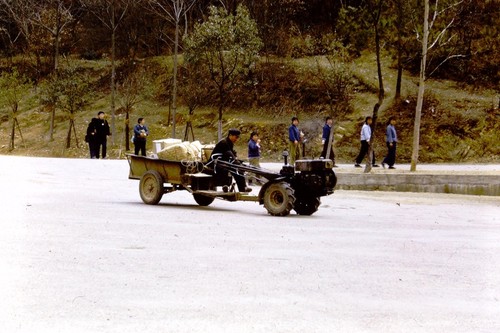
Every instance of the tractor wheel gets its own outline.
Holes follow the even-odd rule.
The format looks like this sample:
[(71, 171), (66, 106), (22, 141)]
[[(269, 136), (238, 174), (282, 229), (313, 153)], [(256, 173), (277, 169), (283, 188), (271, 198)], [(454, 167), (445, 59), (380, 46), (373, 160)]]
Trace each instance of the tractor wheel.
[(294, 206), (294, 210), (300, 215), (311, 215), (317, 211), (320, 204), (321, 203), (320, 198), (316, 197), (311, 197), (313, 198), (298, 198), (295, 202)]
[(154, 170), (149, 170), (142, 176), (140, 181), (139, 188), (140, 196), (144, 203), (154, 205), (158, 204), (162, 197), (164, 193), (164, 189), (162, 176), (158, 172)]
[(285, 216), (289, 214), (294, 205), (295, 199), (294, 195), (294, 191), (287, 182), (281, 182), (271, 184), (266, 188), (263, 199), (264, 205), (270, 215), (277, 216)]
[(196, 202), (198, 205), (203, 206), (207, 206), (211, 204), (214, 200), (216, 198), (198, 194), (193, 194), (193, 197)]

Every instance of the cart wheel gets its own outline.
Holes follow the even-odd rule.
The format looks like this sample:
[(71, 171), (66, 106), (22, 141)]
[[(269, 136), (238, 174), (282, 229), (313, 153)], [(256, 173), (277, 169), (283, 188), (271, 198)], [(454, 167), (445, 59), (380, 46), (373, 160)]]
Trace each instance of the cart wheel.
[(140, 196), (144, 203), (154, 205), (158, 204), (162, 197), (164, 192), (163, 180), (161, 175), (157, 171), (153, 170), (150, 170), (143, 174), (140, 181), (139, 188)]
[(268, 186), (264, 194), (264, 206), (267, 210), (270, 215), (277, 216), (284, 216), (288, 215), (293, 207), (295, 200), (294, 192), (288, 183), (282, 182), (274, 183)]
[(299, 198), (295, 201), (293, 210), (294, 209), (299, 215), (311, 215), (317, 211), (320, 204), (321, 203), (320, 198), (314, 197), (311, 198)]
[(193, 194), (193, 197), (196, 202), (198, 205), (203, 206), (207, 206), (211, 204), (214, 200), (215, 198), (199, 194)]

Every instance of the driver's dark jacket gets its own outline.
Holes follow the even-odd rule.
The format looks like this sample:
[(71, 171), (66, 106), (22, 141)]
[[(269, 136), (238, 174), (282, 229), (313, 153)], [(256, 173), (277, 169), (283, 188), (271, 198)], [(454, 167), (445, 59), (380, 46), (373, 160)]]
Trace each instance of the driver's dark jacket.
[[(237, 158), (233, 142), (227, 137), (217, 143), (212, 152), (211, 157), (211, 161), (218, 158), (224, 161), (230, 162), (236, 164), (242, 164)], [(245, 178), (242, 172), (236, 170), (229, 171), (216, 165), (214, 172), (219, 185), (228, 185), (231, 183), (231, 179), (230, 174), (234, 178), (237, 184), (239, 191), (246, 191), (246, 185)], [(219, 157), (215, 154), (223, 154)]]
[[(223, 139), (217, 143), (213, 150), (211, 154), (211, 159), (215, 159), (220, 158), (222, 160), (227, 161), (229, 162), (237, 159), (236, 154), (234, 150), (234, 146), (233, 142), (228, 138), (230, 137), (225, 137), (227, 138)], [(218, 157), (216, 154), (222, 154), (222, 156)]]

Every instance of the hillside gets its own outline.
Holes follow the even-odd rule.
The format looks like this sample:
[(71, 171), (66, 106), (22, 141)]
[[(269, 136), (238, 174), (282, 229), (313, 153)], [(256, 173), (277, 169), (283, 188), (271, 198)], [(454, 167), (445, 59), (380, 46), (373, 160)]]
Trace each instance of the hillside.
[[(498, 162), (500, 153), (497, 137), (500, 132), (498, 98), (492, 90), (476, 90), (456, 82), (440, 80), (428, 80), (426, 87), (426, 98), (422, 118), (420, 162)], [(297, 115), (301, 121), (300, 126), (307, 135), (306, 156), (319, 157), (321, 128), (325, 116), (329, 114), (328, 108), (316, 100), (314, 94), (321, 94), (321, 87), (310, 72), (318, 62), (317, 57), (279, 63), (287, 65), (282, 79), (286, 80), (287, 71), (293, 71), (297, 83), (295, 88), (302, 93), (301, 103), (295, 102), (293, 93), (274, 100), (273, 104), (243, 106), (244, 102), (235, 102), (226, 108), (224, 115), (224, 129), (239, 127), (243, 133), (237, 148), (243, 158), (246, 153), (246, 142), (251, 131), (256, 130), (260, 133), (263, 149), (263, 159), (267, 161), (280, 160), (282, 151), (286, 146), (286, 132), (292, 116)], [(18, 117), (19, 127), (15, 133), (15, 149), (9, 152), (9, 141), (12, 125), (9, 119), (8, 108), (1, 108), (0, 129), (0, 154), (38, 156), (86, 158), (88, 154), (87, 146), (83, 140), (88, 122), (100, 109), (108, 113), (110, 96), (106, 65), (106, 61), (81, 62), (79, 66), (92, 70), (92, 83), (96, 88), (89, 105), (74, 115), (78, 144), (73, 136), (71, 148), (65, 148), (69, 122), (68, 115), (60, 111), (56, 112), (54, 141), (48, 140), (50, 114), (39, 105), (35, 89), (30, 103), (22, 105)], [(364, 117), (371, 114), (376, 98), (377, 77), (373, 54), (364, 54), (351, 67), (355, 83), (354, 93), (350, 102), (350, 114), (334, 115), (336, 139), (335, 147), (339, 162), (350, 163), (358, 153), (359, 145), (358, 133)], [(378, 161), (386, 152), (384, 140), (385, 122), (391, 114), (398, 117), (397, 127), (400, 140), (397, 158), (398, 162), (409, 162), (411, 154), (413, 123), (418, 79), (405, 72), (403, 86), (403, 94), (410, 104), (393, 105), (395, 74), (388, 57), (384, 62), (384, 78), (386, 98), (379, 114), (379, 124), (375, 133), (377, 141), (376, 151)], [(167, 101), (151, 97), (141, 101), (135, 106), (130, 122), (133, 127), (138, 116), (145, 117), (151, 132), (147, 150), (152, 150), (152, 140), (171, 137), (172, 128), (167, 119), (168, 111)], [(195, 138), (203, 143), (215, 142), (217, 138), (217, 110), (212, 101), (207, 101), (206, 105), (197, 108), (192, 119)], [(125, 118), (118, 102), (117, 107), (115, 139), (108, 141), (109, 158), (123, 158), (125, 151), (125, 140), (131, 136), (123, 133)], [(187, 119), (187, 107), (182, 104), (178, 106), (176, 121), (176, 138), (183, 138)], [(151, 82), (153, 91), (161, 91), (160, 80)], [(151, 61), (168, 65), (168, 60), (157, 58)], [(278, 94), (270, 88), (265, 94)], [(111, 125), (111, 114), (107, 118)]]

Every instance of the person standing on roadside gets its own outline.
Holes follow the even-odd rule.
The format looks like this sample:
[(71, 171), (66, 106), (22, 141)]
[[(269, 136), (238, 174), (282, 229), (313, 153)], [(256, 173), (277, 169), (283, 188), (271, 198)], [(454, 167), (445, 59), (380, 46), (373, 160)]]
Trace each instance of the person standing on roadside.
[(85, 138), (85, 142), (87, 142), (89, 146), (90, 156), (91, 159), (96, 159), (96, 130), (97, 118), (92, 118), (87, 128), (87, 130)]
[(328, 116), (325, 121), (325, 125), (323, 126), (322, 139), (323, 148), (320, 157), (322, 158), (326, 158), (328, 150), (329, 145), (330, 147), (330, 153), (328, 157), (330, 159), (333, 161), (333, 166), (336, 167), (335, 160), (335, 154), (333, 150), (333, 138), (334, 140), (333, 131), (333, 121), (332, 117)]
[(299, 121), (297, 117), (293, 117), (292, 119), (292, 123), (289, 128), (288, 130), (289, 144), (289, 154), (290, 164), (294, 164), (296, 160), (300, 159), (300, 144), (299, 144), (301, 140), (300, 130), (298, 128)]
[(397, 133), (395, 127), (396, 121), (395, 117), (390, 117), (388, 125), (386, 131), (386, 142), (388, 150), (388, 154), (384, 159), (381, 165), (385, 168), (386, 165), (388, 165), (390, 169), (395, 169), (394, 165), (395, 163), (396, 153), (397, 137)]
[(149, 135), (149, 131), (146, 125), (145, 124), (145, 119), (141, 117), (139, 119), (138, 117), (138, 122), (134, 127), (134, 144), (135, 150), (134, 152), (136, 156), (140, 152), (142, 156), (146, 156), (146, 148), (147, 136)]
[[(360, 151), (355, 161), (355, 167), (361, 168), (360, 164), (368, 153), (370, 145), (370, 141), (372, 133), (371, 125), (373, 120), (371, 116), (367, 116), (361, 130), (360, 138), (361, 144)], [(375, 153), (373, 150), (372, 161), (372, 167), (379, 167), (375, 162)]]
[[(99, 159), (101, 152), (102, 159), (106, 159), (107, 149), (107, 137), (111, 135), (109, 124), (105, 118), (105, 114), (103, 111), (99, 111), (98, 116), (95, 120), (94, 124), (95, 134), (95, 158)], [(102, 146), (102, 152), (100, 151)]]
[[(251, 132), (250, 138), (248, 142), (248, 155), (249, 163), (250, 165), (255, 167), (260, 168), (260, 162), (261, 148), (260, 143), (261, 141), (257, 132), (253, 131), (254, 132)], [(260, 181), (257, 176), (257, 175), (249, 173), (248, 176), (248, 183), (250, 184), (252, 183), (254, 178), (255, 178), (257, 183), (260, 183)]]

